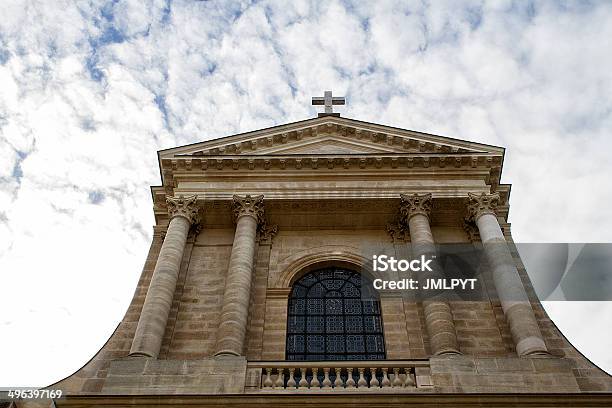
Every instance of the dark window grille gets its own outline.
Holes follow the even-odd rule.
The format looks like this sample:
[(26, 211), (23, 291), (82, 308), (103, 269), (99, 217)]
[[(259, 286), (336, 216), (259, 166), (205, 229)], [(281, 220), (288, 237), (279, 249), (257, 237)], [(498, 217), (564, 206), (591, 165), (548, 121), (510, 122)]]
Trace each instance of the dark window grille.
[(295, 361), (336, 360), (385, 360), (384, 340), (380, 304), (377, 300), (361, 300), (362, 277), (359, 273), (341, 268), (327, 268), (308, 273), (294, 284), (289, 298), (286, 351), (286, 359)]

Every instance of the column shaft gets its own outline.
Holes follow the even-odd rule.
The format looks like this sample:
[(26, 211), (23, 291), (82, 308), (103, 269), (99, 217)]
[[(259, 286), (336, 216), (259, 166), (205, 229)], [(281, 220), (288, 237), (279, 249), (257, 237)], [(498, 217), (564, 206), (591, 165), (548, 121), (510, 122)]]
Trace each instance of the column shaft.
[[(430, 341), (431, 349), (433, 355), (454, 354), (460, 354), (451, 308), (447, 301), (440, 300), (423, 300), (423, 306), (427, 331)], [(413, 252), (415, 256), (425, 255), (431, 258), (435, 253), (435, 244), (431, 230), (428, 215), (431, 210), (432, 195), (428, 194), (421, 196), (416, 195), (412, 196), (401, 195), (402, 201), (401, 213), (408, 218), (408, 224)], [(443, 273), (439, 265), (434, 259), (431, 264), (434, 271), (439, 274)]]
[(176, 216), (171, 220), (152, 276), (129, 355), (139, 355), (156, 358), (159, 353), (175, 289), (190, 223), (186, 217)]
[(524, 356), (536, 353), (546, 353), (547, 349), (544, 342), (530, 303), (515, 265), (496, 217), (491, 214), (484, 214), (476, 220), (485, 251), (486, 257), (492, 270), (494, 284), (511, 331), (518, 356)]
[(250, 196), (246, 197), (247, 204), (239, 203), (240, 210), (237, 218), (237, 222), (226, 281), (219, 327), (217, 337), (215, 355), (234, 355), (239, 356), (244, 354), (244, 345), (247, 326), (253, 268), (253, 261), (255, 252), (257, 227), (262, 209), (262, 196), (256, 197), (255, 202), (250, 202)]
[(526, 356), (532, 354), (540, 354), (548, 352), (530, 303), (494, 211), (500, 198), (498, 194), (487, 195), (483, 193), (479, 196), (474, 194), (469, 194), (471, 216), (475, 219), (484, 248), (486, 257), (491, 269), (494, 284), (510, 329), (518, 356)]

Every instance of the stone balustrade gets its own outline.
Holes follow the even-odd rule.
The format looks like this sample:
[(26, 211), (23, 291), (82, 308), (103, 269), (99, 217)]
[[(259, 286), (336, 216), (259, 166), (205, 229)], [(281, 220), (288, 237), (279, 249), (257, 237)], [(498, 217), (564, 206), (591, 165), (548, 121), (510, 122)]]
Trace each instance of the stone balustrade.
[(256, 389), (264, 391), (304, 391), (339, 390), (383, 391), (387, 390), (400, 391), (408, 391), (432, 386), (429, 364), (427, 360), (399, 361), (380, 360), (382, 361), (326, 361), (322, 362), (304, 361), (248, 362), (247, 369), (259, 378), (259, 383)]

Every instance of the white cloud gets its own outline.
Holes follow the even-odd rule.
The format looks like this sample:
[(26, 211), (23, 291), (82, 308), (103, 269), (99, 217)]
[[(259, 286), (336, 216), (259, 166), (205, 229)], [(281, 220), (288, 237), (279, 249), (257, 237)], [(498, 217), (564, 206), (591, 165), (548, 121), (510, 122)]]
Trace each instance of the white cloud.
[[(511, 220), (516, 241), (612, 241), (612, 216), (606, 207), (612, 198), (608, 180), (612, 165), (608, 158), (612, 125), (612, 60), (610, 53), (612, 6), (604, 3), (594, 5), (464, 1), (451, 8), (441, 3), (403, 2), (365, 3), (300, 1), (287, 3), (148, 2), (86, 3), (31, 1), (3, 1), (0, 28), (0, 270), (3, 289), (0, 323), (11, 335), (1, 337), (0, 359), (3, 363), (0, 384), (44, 385), (71, 373), (92, 355), (112, 332), (131, 298), (150, 240), (152, 220), (149, 185), (159, 184), (156, 150), (309, 117), (315, 112), (308, 100), (326, 89), (349, 96), (344, 116), (508, 147), (503, 180), (513, 184)], [(610, 320), (610, 307), (600, 307), (591, 331), (586, 331), (574, 308), (551, 315), (583, 352), (611, 371), (612, 362), (604, 353), (609, 335), (599, 322)], [(32, 352), (32, 359), (24, 362), (17, 350)]]

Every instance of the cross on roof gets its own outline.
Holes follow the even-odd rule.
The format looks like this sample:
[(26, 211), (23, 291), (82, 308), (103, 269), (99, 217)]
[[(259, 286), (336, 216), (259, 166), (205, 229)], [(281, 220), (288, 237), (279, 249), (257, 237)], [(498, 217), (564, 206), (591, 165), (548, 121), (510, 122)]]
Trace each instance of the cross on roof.
[(328, 115), (339, 116), (339, 113), (333, 113), (333, 105), (344, 105), (346, 101), (344, 97), (332, 97), (332, 91), (324, 91), (324, 97), (312, 97), (312, 105), (325, 105), (325, 113), (319, 113), (318, 116), (324, 116)]

